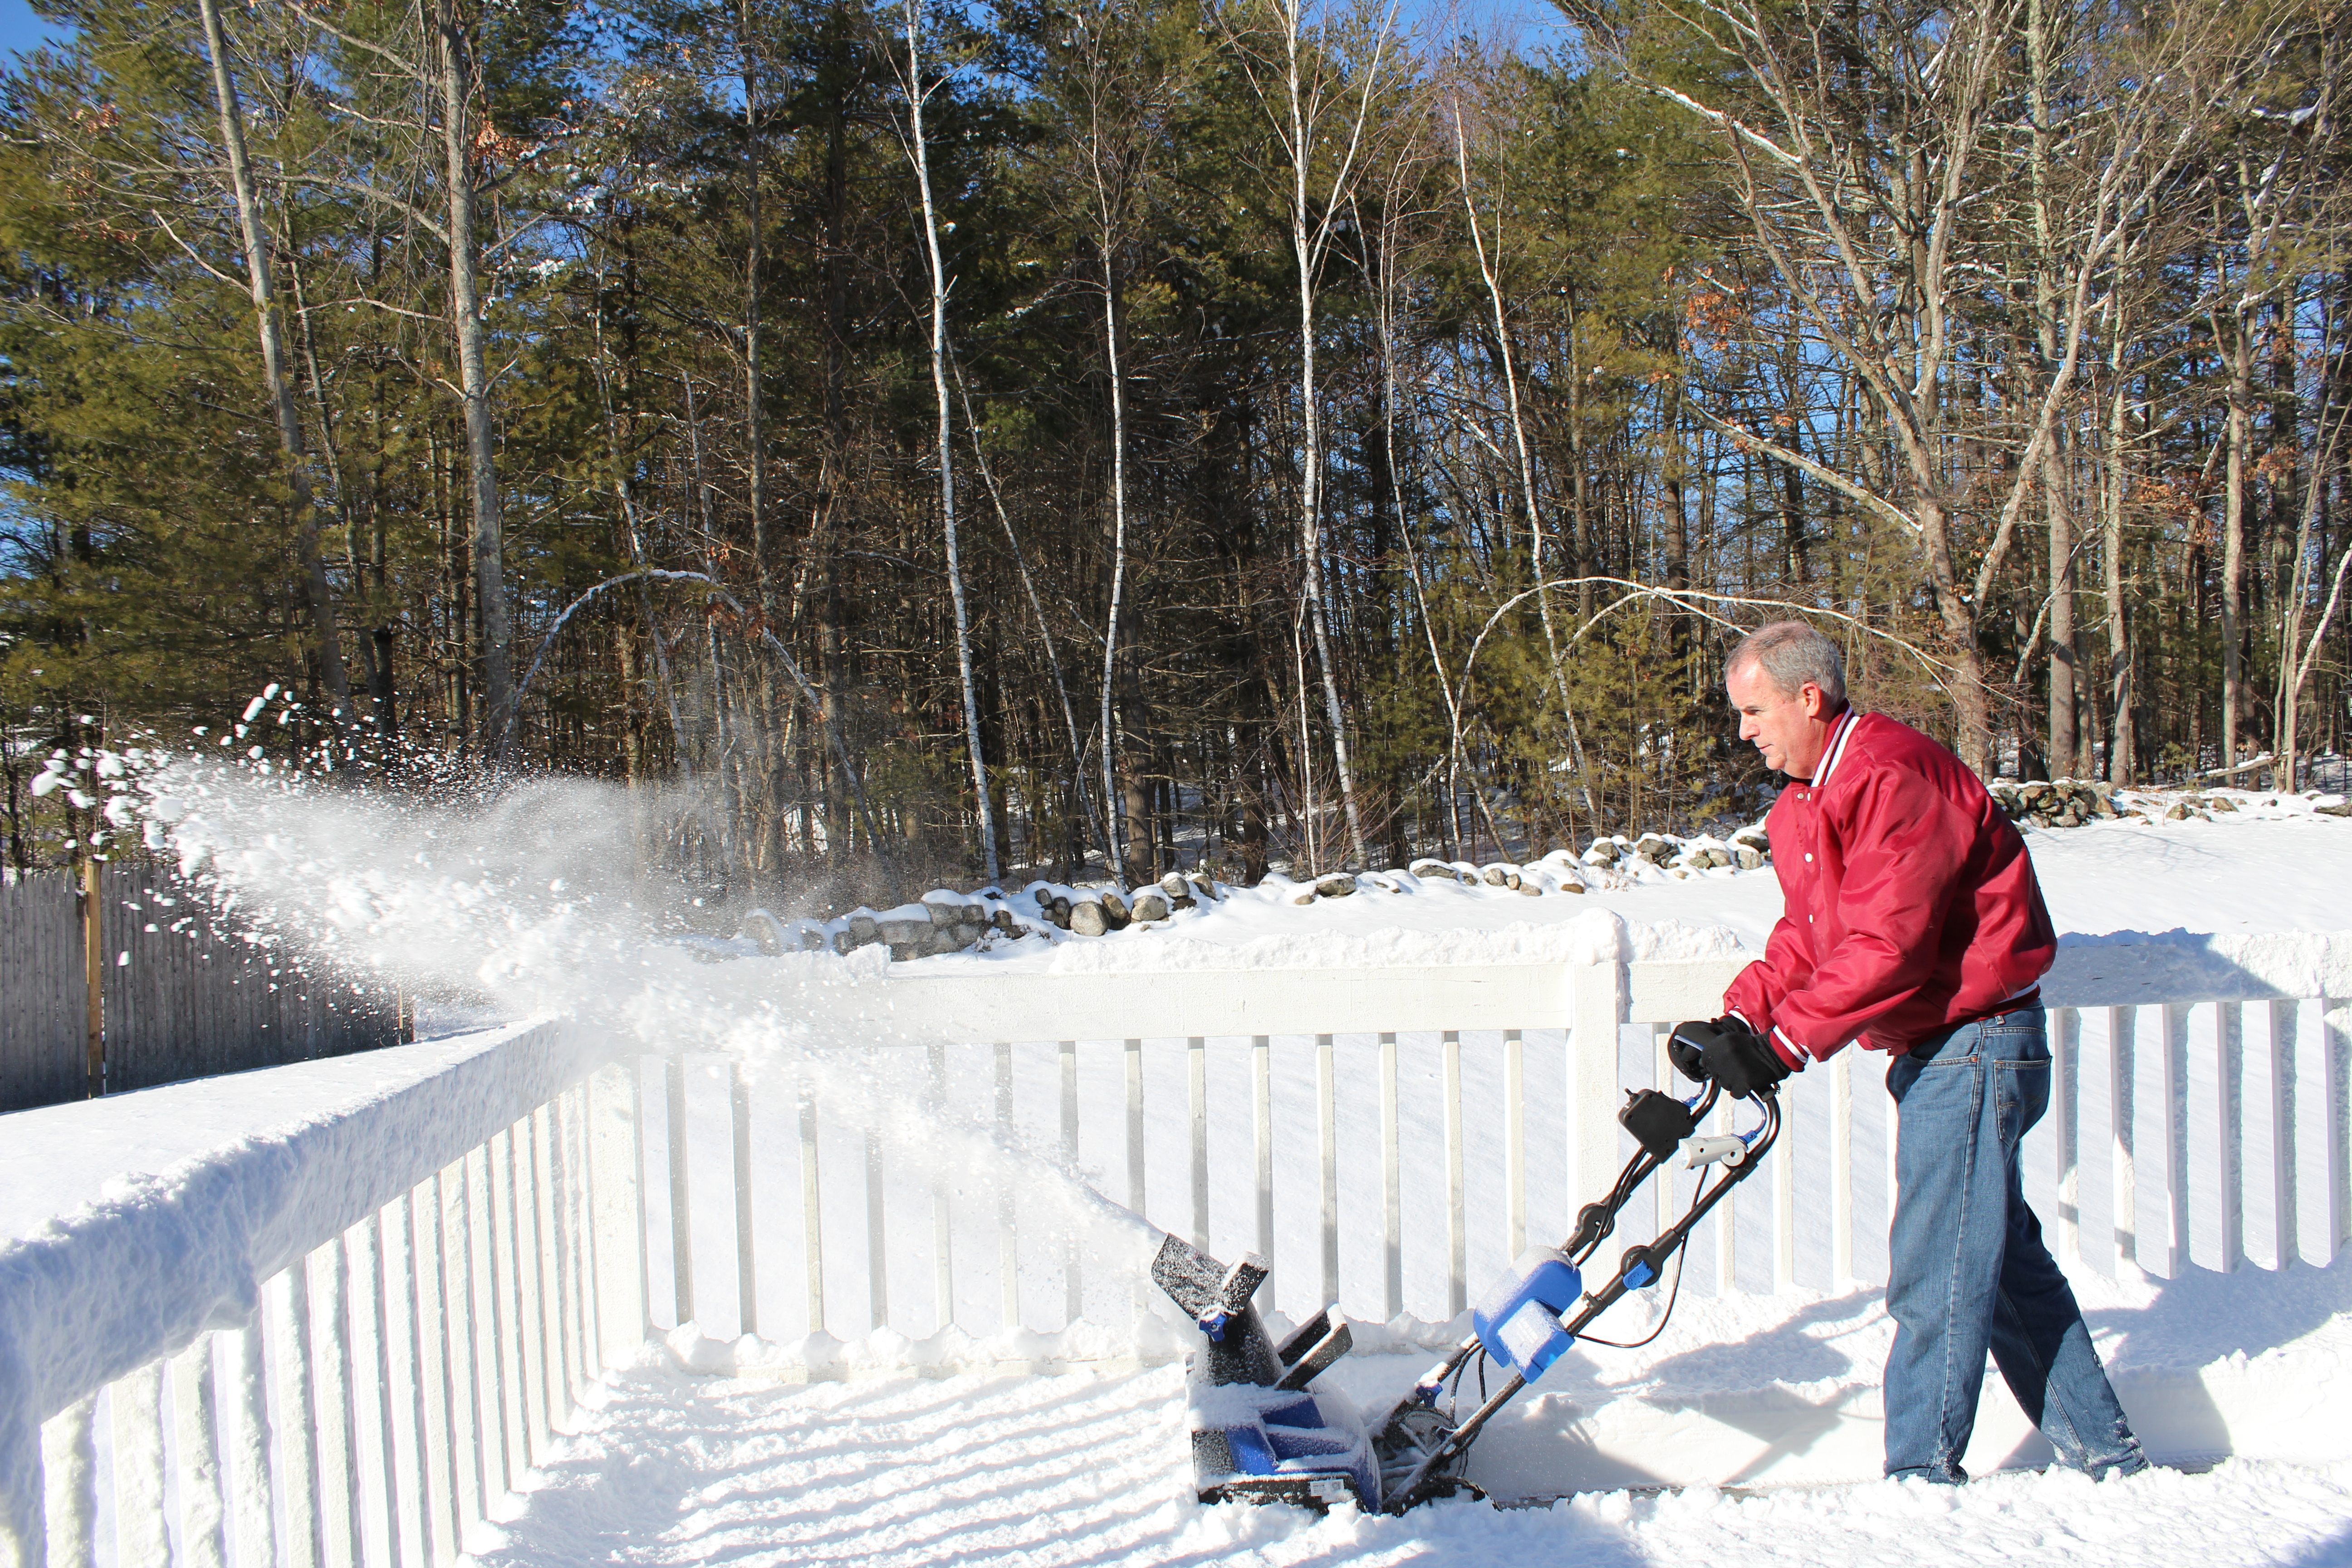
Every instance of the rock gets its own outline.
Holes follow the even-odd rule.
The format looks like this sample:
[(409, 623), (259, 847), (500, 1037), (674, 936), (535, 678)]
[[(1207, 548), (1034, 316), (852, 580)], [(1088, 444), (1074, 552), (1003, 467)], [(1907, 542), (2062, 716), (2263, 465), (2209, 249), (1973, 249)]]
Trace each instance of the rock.
[(1294, 906), (1304, 907), (1315, 903), (1317, 894), (1312, 887), (1305, 887), (1297, 891), (1290, 900)]
[(1587, 890), (1586, 886), (1580, 880), (1564, 878), (1559, 881), (1557, 890), (1564, 894), (1583, 895)]
[(1483, 868), (1480, 874), (1483, 880), (1486, 885), (1500, 887), (1506, 885), (1506, 868), (1497, 864), (1488, 866)]
[(1050, 909), (1057, 900), (1050, 888), (1039, 886), (1034, 891), (1034, 896), (1037, 903), (1043, 908)]
[(1538, 881), (1533, 879), (1522, 879), (1515, 890), (1523, 896), (1541, 896), (1544, 889)]
[(1604, 866), (1613, 865), (1620, 858), (1621, 847), (1613, 839), (1601, 838), (1595, 840), (1582, 858), (1590, 863)]
[(1111, 930), (1103, 904), (1090, 899), (1073, 904), (1068, 914), (1067, 928), (1076, 935), (1094, 937), (1106, 934)]
[(995, 930), (1009, 935), (1017, 933), (1020, 928), (1014, 917), (1009, 910), (998, 909), (991, 920)]
[(2341, 817), (2352, 817), (2352, 800), (2332, 805), (2318, 805), (2314, 807), (2315, 813)]
[(1057, 928), (1066, 931), (1072, 929), (1074, 907), (1071, 901), (1065, 898), (1055, 897), (1046, 911), (1048, 917)]
[(1314, 885), (1315, 895), (1328, 900), (1351, 896), (1357, 889), (1354, 877), (1344, 874), (1332, 874), (1319, 879)]
[(987, 925), (974, 922), (961, 922), (954, 926), (947, 929), (947, 933), (952, 938), (955, 950), (961, 951), (974, 946), (990, 929)]
[(963, 917), (964, 905), (961, 900), (939, 893), (926, 895), (922, 901), (922, 906), (934, 926), (947, 927), (958, 923)]
[(2165, 820), (2174, 821), (2184, 820), (2191, 816), (2192, 813), (2188, 805), (2182, 803), (2175, 803), (2164, 815)]
[(829, 934), (823, 926), (811, 922), (803, 925), (801, 933), (801, 950), (808, 952), (822, 951), (831, 947), (837, 951), (845, 951), (841, 945), (845, 933)]
[(853, 947), (862, 947), (879, 940), (879, 925), (869, 910), (859, 910), (849, 917), (848, 932)]
[(1103, 908), (1104, 917), (1110, 930), (1122, 930), (1132, 921), (1127, 898), (1116, 889), (1105, 889), (1098, 896)]
[(918, 921), (904, 918), (885, 920), (877, 923), (880, 938), (895, 947), (928, 939), (929, 932), (935, 927), (929, 920)]
[(1742, 845), (1734, 851), (1738, 868), (1745, 870), (1754, 870), (1759, 868), (1764, 861), (1764, 857), (1753, 847)]
[(754, 908), (744, 916), (736, 934), (736, 941), (749, 940), (754, 942), (763, 955), (775, 955), (784, 951), (786, 944), (786, 929), (783, 922), (762, 908)]
[(1162, 878), (1159, 885), (1164, 900), (1171, 910), (1194, 908), (1195, 902), (1191, 885), (1181, 874), (1171, 872)]
[(2200, 804), (2209, 810), (2229, 813), (2234, 813), (2240, 809), (2237, 803), (2228, 797), (2216, 795), (2206, 797)]
[(1661, 835), (1645, 833), (1633, 845), (1633, 853), (1637, 857), (1649, 861), (1654, 865), (1662, 865), (1672, 858), (1677, 847), (1674, 841)]
[(1129, 910), (1134, 921), (1141, 923), (1160, 922), (1169, 919), (1171, 911), (1168, 899), (1163, 893), (1152, 890), (1138, 892)]
[(1188, 879), (1197, 900), (1202, 903), (1213, 903), (1219, 900), (1213, 882), (1207, 879), (1195, 877)]

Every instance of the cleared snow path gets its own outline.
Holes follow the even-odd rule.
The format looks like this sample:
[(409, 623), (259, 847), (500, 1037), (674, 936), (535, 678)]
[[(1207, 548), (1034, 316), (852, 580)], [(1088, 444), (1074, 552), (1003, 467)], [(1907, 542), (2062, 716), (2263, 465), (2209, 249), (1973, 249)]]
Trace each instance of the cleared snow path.
[(1022, 1564), (1025, 1568), (1124, 1564), (1656, 1564), (1777, 1563), (1937, 1565), (1970, 1563), (2294, 1565), (2352, 1564), (2352, 1467), (2233, 1460), (2205, 1475), (2162, 1472), (2096, 1484), (2071, 1472), (2009, 1472), (1955, 1489), (1884, 1482), (1737, 1496), (1704, 1489), (1664, 1496), (1600, 1493), (1529, 1510), (1448, 1502), (1395, 1520), (1342, 1510), (1320, 1521), (1291, 1508), (1202, 1507), (1191, 1500), (1177, 1369), (1134, 1373), (835, 1384), (793, 1387), (640, 1370), (613, 1385), (604, 1407), (535, 1478), (523, 1516), (471, 1542), (482, 1568), (629, 1563)]

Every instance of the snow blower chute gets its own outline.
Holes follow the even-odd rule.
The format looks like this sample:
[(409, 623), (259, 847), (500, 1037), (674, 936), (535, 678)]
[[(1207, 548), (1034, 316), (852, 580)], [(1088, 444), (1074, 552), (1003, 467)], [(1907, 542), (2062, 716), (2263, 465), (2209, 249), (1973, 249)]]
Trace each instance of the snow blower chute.
[[(1596, 1319), (1628, 1293), (1657, 1284), (1697, 1223), (1758, 1166), (1778, 1135), (1781, 1118), (1773, 1088), (1755, 1091), (1761, 1121), (1746, 1133), (1702, 1138), (1696, 1131), (1723, 1092), (1711, 1081), (1689, 1101), (1654, 1089), (1631, 1092), (1617, 1119), (1640, 1145), (1606, 1196), (1580, 1210), (1575, 1232), (1563, 1246), (1528, 1250), (1486, 1289), (1473, 1310), (1474, 1332), (1378, 1420), (1360, 1421), (1348, 1401), (1316, 1394), (1309, 1384), (1350, 1348), (1350, 1331), (1326, 1309), (1277, 1345), (1267, 1333), (1252, 1298), (1269, 1268), (1254, 1256), (1228, 1267), (1172, 1235), (1165, 1238), (1152, 1268), (1152, 1278), (1202, 1328), (1209, 1343), (1187, 1363), (1189, 1424), (1198, 1496), (1204, 1501), (1294, 1502), (1320, 1510), (1345, 1498), (1367, 1511), (1402, 1512), (1427, 1500), (1477, 1490), (1463, 1476), (1471, 1444), (1492, 1417), (1570, 1348)], [(1627, 1248), (1609, 1279), (1587, 1292), (1582, 1271), (1641, 1184), (1678, 1152), (1685, 1168), (1710, 1170), (1683, 1216), (1648, 1243)], [(1457, 1409), (1460, 1384), (1475, 1362), (1507, 1373), (1501, 1385), (1465, 1415)]]

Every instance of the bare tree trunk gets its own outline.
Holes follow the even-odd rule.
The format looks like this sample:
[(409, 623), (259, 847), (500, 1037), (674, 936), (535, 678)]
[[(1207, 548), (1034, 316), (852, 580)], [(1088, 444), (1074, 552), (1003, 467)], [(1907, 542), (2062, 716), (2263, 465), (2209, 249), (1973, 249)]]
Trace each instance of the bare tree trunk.
[[(1300, 337), (1302, 426), (1300, 523), (1307, 607), (1318, 657), (1324, 702), (1353, 860), (1360, 868), (1369, 866), (1330, 637), (1322, 556), (1321, 479), (1324, 457), (1318, 382), (1316, 272), (1329, 232), (1330, 212), (1311, 220), (1309, 189), (1313, 147), (1307, 121), (1303, 61), (1305, 0), (1274, 0), (1285, 26), (1285, 79), (1292, 184), (1289, 217), (1297, 273), (1298, 332)], [(1309, 760), (1301, 752), (1302, 776)]]
[[(2027, 98), (2030, 121), (2029, 175), (2034, 234), (2034, 324), (2042, 364), (2055, 366), (2061, 358), (2060, 284), (2051, 210), (2053, 130), (2048, 99), (2053, 51), (2049, 15), (2044, 0), (2028, 0), (2026, 14)], [(2053, 432), (2053, 459), (2043, 463), (2041, 482), (2048, 542), (2051, 650), (2048, 684), (2049, 766), (2053, 775), (2077, 772), (2079, 704), (2075, 663), (2073, 543), (2063, 467), (2053, 458), (2059, 436)]]
[(1116, 866), (1118, 861), (1109, 828), (1105, 825), (1087, 784), (1083, 742), (1076, 722), (1074, 706), (1042, 598), (987, 458), (978, 438), (979, 425), (973, 417), (968, 392), (958, 367), (958, 391), (964, 406), (966, 426), (972, 432), (975, 463), (1008, 543), (1027, 599), (1039, 629), (1044, 654), (1064, 718), (1080, 807), (1104, 853), (1106, 868)]
[[(1127, 535), (1125, 458), (1127, 444), (1123, 377), (1118, 342), (1118, 298), (1113, 239), (1107, 216), (1098, 240), (1101, 251), (1106, 363), (1112, 416), (1111, 500), (1113, 526), (1112, 560), (1099, 696), (1100, 758), (1104, 800), (1108, 803), (1120, 798), (1114, 771), (1118, 735), (1114, 706), (1118, 637), (1124, 605)], [(1107, 872), (1124, 885), (1131, 837), (1125, 815), (1115, 809), (1111, 813), (1111, 842), (1107, 847)]]
[(456, 0), (436, 0), (447, 203), (447, 238), (452, 292), (451, 322), (457, 354), (474, 521), (473, 560), (476, 598), (479, 609), (485, 716), (479, 729), (492, 755), (505, 756), (517, 718), (512, 710), (509, 609), (503, 577), (503, 535), (486, 355), (486, 329), (479, 290), (475, 182), (470, 159), (469, 111), (470, 71), (467, 47)]
[(763, 212), (760, 125), (761, 84), (753, 28), (753, 0), (741, 0), (738, 16), (738, 44), (743, 107), (745, 200), (747, 236), (744, 267), (743, 386), (747, 453), (747, 495), (758, 602), (762, 616), (772, 626), (777, 616), (768, 527), (762, 360)]
[(919, 185), (930, 283), (930, 355), (937, 416), (937, 455), (948, 571), (952, 601), (968, 755), (973, 782), (985, 877), (992, 883), (1001, 874), (988, 778), (983, 756), (971, 654), (968, 605), (960, 556), (951, 443), (950, 404), (947, 382), (946, 303), (949, 285), (944, 270), (929, 166), (922, 106), (929, 92), (923, 84), (919, 51), (920, 0), (906, 0), (907, 93), (910, 152)]
[(2127, 473), (2126, 446), (2128, 425), (2128, 401), (2123, 369), (2124, 316), (2117, 306), (2112, 326), (2109, 367), (2113, 384), (2110, 391), (2107, 437), (2104, 549), (2109, 650), (2108, 689), (2114, 721), (2107, 771), (2108, 782), (2121, 788), (2133, 783), (2137, 773), (2136, 690), (2133, 676), (2133, 655), (2125, 593), (2123, 514)]
[(321, 555), (314, 489), (299, 411), (288, 370), (288, 358), (245, 136), (241, 106), (233, 83), (226, 37), (215, 0), (200, 0), (220, 125), (227, 153), (249, 286), (256, 313), (267, 393), (278, 430), (295, 520), (299, 563), (324, 686), (336, 705), (339, 725), (352, 721), (348, 681), (332, 599)]
[(2075, 636), (2074, 542), (2062, 468), (2046, 464), (2042, 480), (2044, 510), (2048, 531), (2050, 593), (2049, 752), (2051, 770), (2074, 775), (2078, 771), (2079, 716)]
[(2244, 677), (2242, 645), (2242, 632), (2243, 526), (2248, 499), (2247, 447), (2251, 439), (2251, 415), (2252, 344), (2242, 331), (2230, 346), (2229, 405), (2226, 427), (2223, 562), (2220, 618), (2222, 655), (2222, 714), (2221, 740), (2221, 767), (2235, 768), (2244, 707)]
[[(1531, 568), (1537, 605), (1554, 689), (1564, 718), (1570, 754), (1586, 814), (1597, 834), (1601, 821), (1583, 754), (1550, 608), (1544, 551), (1544, 532), (1520, 399), (1514, 351), (1495, 260), (1488, 254), (1472, 190), (1465, 136), (1458, 102), (1454, 115), (1459, 184), (1475, 253), (1487, 296), (1505, 382), (1517, 479), (1529, 531)], [(1502, 217), (1496, 217), (1498, 247)]]

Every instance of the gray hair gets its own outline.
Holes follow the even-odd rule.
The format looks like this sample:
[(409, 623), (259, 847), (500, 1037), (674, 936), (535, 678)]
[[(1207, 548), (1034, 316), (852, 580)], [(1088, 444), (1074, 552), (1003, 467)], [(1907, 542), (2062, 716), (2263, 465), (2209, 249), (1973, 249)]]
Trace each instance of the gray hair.
[(1748, 662), (1758, 666), (1782, 698), (1794, 698), (1808, 681), (1819, 687), (1830, 710), (1842, 709), (1846, 700), (1843, 655), (1837, 644), (1809, 623), (1791, 620), (1770, 623), (1748, 634), (1737, 645), (1726, 664), (1727, 677)]

